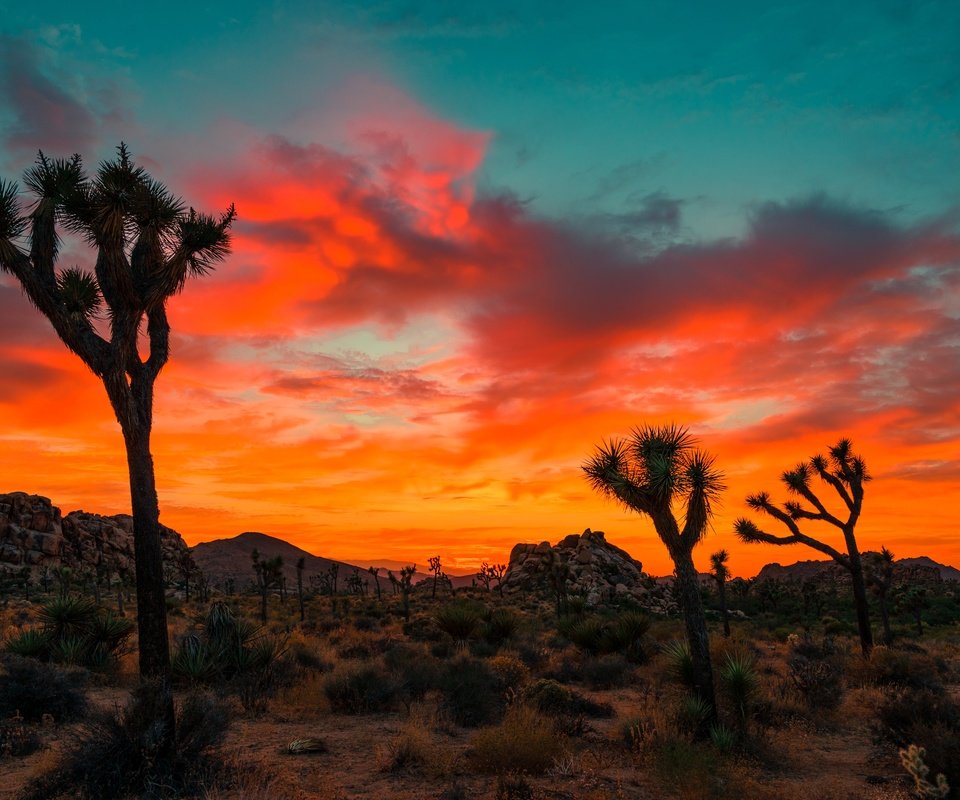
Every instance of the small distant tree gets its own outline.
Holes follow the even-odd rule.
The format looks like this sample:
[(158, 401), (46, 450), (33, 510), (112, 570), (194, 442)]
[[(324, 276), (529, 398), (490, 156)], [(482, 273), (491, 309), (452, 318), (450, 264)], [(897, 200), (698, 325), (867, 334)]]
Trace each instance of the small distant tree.
[(416, 565), (409, 565), (401, 568), (400, 572), (400, 576), (397, 582), (398, 588), (401, 596), (403, 613), (406, 620), (409, 620), (410, 612), (410, 595), (412, 591), (412, 583), (413, 577), (416, 571)]
[[(704, 737), (717, 716), (708, 634), (697, 572), (692, 557), (693, 550), (706, 534), (713, 514), (713, 504), (724, 487), (722, 473), (715, 467), (714, 458), (696, 447), (694, 439), (685, 428), (674, 425), (646, 425), (635, 429), (626, 440), (614, 440), (600, 444), (583, 468), (591, 484), (598, 492), (615, 500), (627, 509), (650, 517), (675, 566), (675, 587), (686, 628), (694, 690), (710, 710), (697, 731)], [(682, 509), (684, 522), (682, 528), (675, 513)]]
[(476, 580), (489, 592), (491, 588), (491, 583), (493, 579), (492, 568), (486, 561), (482, 562), (480, 570), (476, 574)]
[(883, 631), (883, 643), (888, 646), (892, 643), (893, 637), (889, 617), (889, 597), (894, 585), (895, 567), (895, 560), (894, 555), (885, 545), (879, 553), (868, 553), (865, 559), (866, 575), (868, 587), (877, 600)]
[(24, 601), (29, 602), (30, 600), (30, 589), (33, 583), (32, 576), (32, 572), (30, 566), (23, 566), (19, 571), (19, 580), (23, 593)]
[(556, 550), (552, 548), (542, 555), (542, 560), (547, 580), (553, 594), (555, 603), (555, 613), (559, 618), (567, 608), (568, 593), (569, 583), (573, 576), (572, 570), (564, 557)]
[(282, 576), (282, 557), (278, 555), (267, 559), (261, 559), (258, 551), (255, 547), (251, 554), (257, 587), (261, 597), (261, 621), (265, 624), (267, 620), (267, 599), (271, 589), (280, 587)]
[(305, 557), (301, 556), (296, 562), (297, 588), (300, 617), (302, 623), (305, 619), (305, 611), (303, 587), (303, 576), (305, 568)]
[(442, 572), (441, 557), (438, 555), (428, 559), (430, 569), (433, 574), (432, 592), (431, 597), (435, 599), (438, 586)]
[(729, 612), (726, 597), (726, 586), (729, 575), (728, 564), (729, 554), (724, 548), (710, 555), (711, 565), (711, 573), (717, 585), (718, 597), (720, 603), (723, 622), (724, 634), (726, 638), (730, 637), (730, 631)]
[(61, 565), (53, 568), (53, 574), (58, 586), (58, 594), (62, 599), (68, 596), (72, 587), (74, 577), (73, 570), (67, 566)]
[[(734, 525), (737, 536), (744, 542), (759, 542), (777, 545), (802, 544), (827, 555), (846, 570), (850, 575), (862, 653), (867, 656), (874, 645), (862, 562), (855, 535), (855, 528), (861, 514), (864, 496), (864, 484), (871, 479), (863, 458), (854, 453), (849, 439), (842, 439), (829, 450), (829, 456), (816, 455), (781, 474), (781, 480), (790, 494), (799, 500), (786, 502), (780, 507), (773, 503), (769, 494), (765, 491), (748, 496), (746, 501), (748, 506), (775, 519), (790, 531), (787, 535), (776, 535), (762, 530), (751, 519), (739, 518)], [(845, 553), (800, 529), (800, 522), (822, 522), (839, 530), (844, 538)], [(836, 493), (846, 510), (845, 518), (834, 514), (814, 491), (810, 483), (815, 476)]]
[(387, 575), (389, 581), (391, 585), (393, 591), (393, 595), (399, 594), (400, 581), (392, 571), (393, 570), (388, 570)]
[(358, 570), (354, 570), (347, 578), (347, 591), (358, 596), (364, 596), (365, 594), (366, 586), (364, 580), (362, 579)]
[(897, 605), (900, 610), (909, 614), (913, 617), (918, 636), (923, 636), (923, 624), (922, 615), (923, 611), (929, 608), (930, 604), (926, 587), (920, 586), (903, 586), (897, 597)]
[(381, 591), (381, 587), (379, 577), (380, 568), (372, 566), (370, 566), (367, 571), (369, 572), (374, 579), (375, 583), (375, 588), (378, 602), (382, 600)]
[(498, 592), (501, 598), (503, 597), (503, 580), (507, 571), (508, 567), (506, 564), (501, 563), (499, 564), (495, 564), (491, 566), (492, 576), (496, 581)]
[(332, 596), (336, 596), (338, 589), (339, 562), (332, 562), (328, 570), (330, 578), (330, 592)]

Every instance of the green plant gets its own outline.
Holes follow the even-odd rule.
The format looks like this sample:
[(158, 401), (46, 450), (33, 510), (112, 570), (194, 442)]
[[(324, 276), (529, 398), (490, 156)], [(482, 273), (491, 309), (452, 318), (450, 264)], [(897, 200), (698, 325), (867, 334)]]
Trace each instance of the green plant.
[(680, 729), (690, 734), (694, 734), (711, 718), (712, 710), (706, 702), (699, 695), (687, 694), (681, 701), (677, 715), (677, 721)]
[(681, 640), (673, 640), (661, 646), (661, 651), (667, 658), (669, 673), (684, 686), (692, 688), (695, 678), (692, 659), (689, 648), (686, 642)]
[(519, 626), (519, 619), (516, 613), (506, 608), (499, 608), (491, 611), (481, 629), (481, 634), (484, 640), (490, 644), (500, 645), (512, 638)]
[(483, 611), (473, 603), (462, 601), (454, 601), (444, 605), (435, 612), (434, 621), (439, 629), (451, 637), (458, 647), (463, 647), (466, 643), (477, 631), (482, 620)]
[(737, 736), (735, 732), (721, 723), (716, 723), (710, 726), (710, 739), (715, 748), (722, 753), (726, 753), (731, 751), (736, 747), (737, 741)]
[(746, 724), (749, 705), (758, 692), (760, 682), (755, 660), (752, 656), (741, 652), (728, 653), (720, 672), (720, 679), (726, 695), (736, 711), (741, 727)]

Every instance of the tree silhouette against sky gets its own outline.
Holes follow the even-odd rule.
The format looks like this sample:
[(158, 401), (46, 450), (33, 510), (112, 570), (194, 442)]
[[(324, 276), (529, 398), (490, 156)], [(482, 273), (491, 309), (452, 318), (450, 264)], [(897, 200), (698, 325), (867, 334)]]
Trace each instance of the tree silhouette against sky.
[[(803, 544), (829, 556), (850, 574), (862, 651), (866, 655), (874, 647), (863, 567), (854, 530), (862, 512), (864, 484), (871, 479), (863, 458), (853, 453), (850, 439), (842, 439), (829, 450), (829, 456), (816, 455), (781, 474), (781, 479), (789, 493), (800, 499), (783, 503), (782, 508), (774, 504), (766, 491), (747, 496), (746, 505), (777, 520), (790, 532), (786, 535), (775, 535), (762, 530), (751, 519), (737, 518), (734, 527), (737, 536), (744, 542), (760, 542), (777, 545)], [(843, 536), (846, 553), (801, 530), (799, 522), (822, 522), (839, 530)], [(846, 519), (830, 511), (810, 485), (815, 475), (838, 495), (846, 510)]]
[[(67, 159), (52, 159), (41, 153), (23, 178), (34, 199), (27, 210), (21, 206), (17, 183), (0, 180), (0, 268), (16, 277), (30, 301), (50, 322), (60, 339), (102, 382), (122, 431), (128, 466), (134, 531), (140, 674), (160, 691), (167, 744), (174, 741), (174, 722), (159, 524), (159, 507), (150, 445), (154, 383), (170, 356), (170, 327), (166, 312), (167, 299), (182, 290), (187, 279), (207, 273), (229, 253), (233, 206), (217, 217), (194, 211), (132, 161), (128, 149), (121, 143), (114, 159), (102, 162), (92, 177), (87, 174), (79, 154)], [(60, 228), (80, 237), (95, 253), (94, 270), (60, 265)]]
[[(697, 573), (692, 558), (693, 550), (707, 532), (713, 512), (713, 504), (724, 487), (722, 474), (715, 466), (713, 457), (694, 446), (696, 441), (685, 428), (674, 425), (648, 426), (635, 428), (628, 438), (613, 440), (600, 444), (583, 468), (591, 484), (597, 491), (614, 499), (626, 508), (650, 517), (675, 566), (675, 584), (685, 624), (693, 671), (694, 691), (709, 705), (710, 713), (704, 723), (704, 729), (717, 718), (708, 635)], [(674, 512), (682, 509), (684, 517), (682, 529)]]

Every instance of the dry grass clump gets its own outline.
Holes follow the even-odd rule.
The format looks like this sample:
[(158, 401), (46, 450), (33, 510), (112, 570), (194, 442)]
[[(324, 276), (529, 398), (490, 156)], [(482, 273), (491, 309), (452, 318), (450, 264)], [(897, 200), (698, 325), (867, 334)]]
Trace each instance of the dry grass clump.
[(565, 741), (557, 732), (552, 720), (531, 708), (520, 705), (511, 708), (500, 724), (480, 730), (473, 739), (469, 759), (478, 771), (496, 773), (520, 772), (530, 774), (543, 774), (553, 766), (556, 760), (563, 756), (566, 749)]
[(399, 730), (378, 752), (378, 764), (381, 770), (394, 773), (401, 772), (420, 774), (436, 777), (443, 777), (452, 774), (457, 756), (457, 752), (449, 746), (438, 741), (432, 731), (436, 718), (421, 708), (414, 711)]

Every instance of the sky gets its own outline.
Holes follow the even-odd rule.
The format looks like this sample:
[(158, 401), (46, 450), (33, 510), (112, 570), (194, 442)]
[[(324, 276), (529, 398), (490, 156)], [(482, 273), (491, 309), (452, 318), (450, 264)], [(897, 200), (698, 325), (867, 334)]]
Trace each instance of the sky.
[[(166, 2), (136, 10), (115, 2), (30, 4), (0, 0), (0, 177), (18, 179), (40, 149), (54, 156), (79, 152), (92, 168), (124, 140), (141, 163), (194, 207), (216, 212), (235, 201), (239, 215), (230, 259), (170, 301), (174, 354), (157, 383), (153, 444), (162, 519), (192, 544), (253, 529), (280, 536), (316, 554), (360, 563), (391, 558), (424, 564), (431, 554), (458, 568), (505, 560), (515, 542), (554, 541), (590, 526), (630, 552), (654, 575), (673, 569), (650, 523), (594, 494), (579, 469), (597, 443), (649, 422), (687, 425), (726, 475), (727, 488), (695, 561), (705, 570), (710, 552), (727, 548), (733, 574), (752, 575), (764, 564), (820, 557), (808, 548), (739, 544), (731, 530), (748, 494), (764, 489), (785, 501), (779, 473), (848, 436), (872, 474), (857, 534), (862, 547), (960, 565), (960, 169), (960, 5), (950, 2), (536, 3)], [(102, 387), (62, 345), (8, 275), (0, 277), (0, 490), (45, 494), (62, 508), (117, 513), (130, 509), (122, 440)], [(91, 252), (68, 241), (62, 265), (91, 264)], [(838, 545), (832, 528), (808, 530)]]

